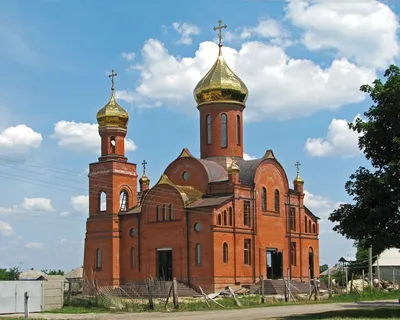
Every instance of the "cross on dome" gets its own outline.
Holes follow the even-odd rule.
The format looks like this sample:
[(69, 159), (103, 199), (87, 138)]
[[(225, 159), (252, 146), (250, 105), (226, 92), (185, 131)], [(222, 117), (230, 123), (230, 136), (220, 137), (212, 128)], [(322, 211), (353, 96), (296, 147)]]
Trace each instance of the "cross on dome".
[(301, 166), (301, 162), (300, 164), (298, 160), (295, 164), (295, 165), (297, 169), (297, 174), (299, 174), (299, 167)]
[(227, 25), (222, 25), (222, 20), (219, 20), (218, 23), (219, 24), (218, 27), (214, 27), (213, 29), (214, 31), (218, 30), (218, 36), (219, 42), (218, 44), (221, 48), (222, 44), (222, 38), (223, 40), (222, 33), (222, 29), (227, 28)]
[(111, 80), (112, 85), (111, 90), (115, 91), (114, 90), (114, 77), (118, 76), (117, 75), (117, 74), (114, 70), (113, 68), (111, 74), (108, 75), (108, 77), (112, 79)]

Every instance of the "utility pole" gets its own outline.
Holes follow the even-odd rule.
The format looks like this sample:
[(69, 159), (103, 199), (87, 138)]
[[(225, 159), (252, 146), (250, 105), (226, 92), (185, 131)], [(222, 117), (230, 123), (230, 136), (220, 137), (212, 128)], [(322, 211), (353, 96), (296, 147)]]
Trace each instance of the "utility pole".
[(373, 287), (373, 283), (372, 266), (372, 245), (371, 245), (368, 250), (369, 252), (369, 281), (370, 289), (372, 292)]
[(377, 277), (379, 281), (380, 284), (380, 271), (379, 262), (379, 258), (380, 258), (378, 254), (377, 256), (377, 261), (376, 259), (377, 264), (376, 268), (377, 266)]

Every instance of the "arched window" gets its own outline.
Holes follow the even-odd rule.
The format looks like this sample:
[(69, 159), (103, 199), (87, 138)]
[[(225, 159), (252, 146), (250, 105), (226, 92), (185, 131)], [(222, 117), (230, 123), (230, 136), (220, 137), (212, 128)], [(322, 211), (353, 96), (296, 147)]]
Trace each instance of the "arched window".
[(157, 221), (161, 221), (161, 216), (160, 207), (158, 204), (156, 207), (156, 219)]
[(123, 211), (121, 212), (127, 211), (128, 207), (128, 192), (126, 190), (122, 190), (120, 194), (120, 211)]
[(169, 220), (173, 220), (173, 204), (169, 204)]
[(113, 135), (110, 139), (110, 149), (111, 153), (115, 153), (116, 145), (116, 141), (114, 136)]
[(313, 233), (316, 234), (316, 226), (314, 223), (312, 227), (313, 227)]
[(232, 207), (229, 207), (229, 225), (232, 226), (233, 226), (233, 216)]
[(133, 246), (130, 251), (130, 256), (131, 266), (132, 270), (135, 266), (135, 249)]
[(167, 219), (167, 213), (166, 206), (164, 203), (162, 206), (162, 211), (163, 209), (162, 215), (163, 221), (166, 221)]
[(222, 219), (221, 214), (218, 214), (218, 225), (222, 225)]
[(274, 198), (275, 203), (274, 205), (275, 209), (275, 212), (279, 213), (280, 211), (280, 199), (279, 190), (276, 189), (274, 195), (275, 200)]
[(261, 202), (262, 206), (262, 210), (266, 211), (267, 209), (267, 191), (265, 187), (262, 188), (261, 197), (262, 197)]
[(241, 138), (240, 125), (240, 117), (241, 116), (237, 115), (236, 120), (236, 144), (239, 145), (240, 145), (241, 141), (240, 143)]
[(225, 243), (223, 245), (223, 263), (228, 263), (228, 245), (229, 244)]
[(226, 210), (224, 210), (223, 215), (223, 224), (226, 225), (227, 225), (227, 214)]
[(307, 217), (305, 217), (304, 221), (305, 229), (305, 233), (309, 232), (308, 231), (307, 224)]
[(195, 257), (196, 257), (195, 261), (196, 265), (200, 265), (201, 263), (201, 246), (198, 242), (198, 244), (196, 244), (195, 249), (196, 254)]
[(101, 267), (101, 250), (98, 248), (96, 251), (96, 269), (100, 269)]
[(311, 224), (311, 220), (309, 220), (308, 223), (308, 232), (311, 233), (312, 231)]
[(206, 116), (207, 136), (207, 144), (211, 144), (212, 142), (212, 132), (211, 128), (212, 130), (211, 123), (211, 116), (209, 115)]
[(221, 141), (221, 147), (227, 147), (227, 139), (228, 141), (227, 132), (227, 116), (224, 112), (221, 116), (221, 123), (222, 127), (221, 134), (222, 134)]
[(99, 202), (100, 211), (106, 211), (107, 209), (107, 203), (106, 194), (105, 192), (101, 192), (100, 197), (100, 204)]

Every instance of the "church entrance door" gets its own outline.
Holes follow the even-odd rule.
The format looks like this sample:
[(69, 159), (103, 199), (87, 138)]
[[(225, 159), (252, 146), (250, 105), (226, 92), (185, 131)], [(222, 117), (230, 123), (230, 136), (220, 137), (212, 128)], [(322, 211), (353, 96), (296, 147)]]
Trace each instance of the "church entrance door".
[(157, 249), (157, 266), (158, 264), (157, 273), (157, 277), (161, 280), (168, 281), (172, 280), (172, 250), (170, 249)]
[(277, 251), (277, 249), (267, 249), (266, 251), (267, 279), (282, 279), (283, 277), (283, 257), (282, 252)]

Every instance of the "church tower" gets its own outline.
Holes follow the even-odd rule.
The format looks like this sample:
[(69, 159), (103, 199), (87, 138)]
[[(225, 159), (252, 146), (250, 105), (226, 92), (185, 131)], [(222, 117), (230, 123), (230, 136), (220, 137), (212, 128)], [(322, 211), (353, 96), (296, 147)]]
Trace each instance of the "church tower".
[(219, 50), (217, 60), (209, 71), (197, 85), (194, 90), (194, 97), (197, 103), (197, 107), (200, 113), (200, 149), (201, 158), (220, 157), (234, 157), (243, 158), (243, 112), (248, 94), (248, 89), (241, 79), (231, 70), (225, 61), (222, 52), (222, 29), (228, 27), (219, 20), (219, 27), (214, 27), (214, 31), (218, 30), (219, 38)]
[(108, 103), (98, 111), (97, 116), (98, 127), (101, 140), (101, 155), (96, 163), (90, 163), (89, 174), (89, 217), (87, 221), (84, 260), (84, 267), (85, 277), (90, 280), (96, 280), (99, 285), (119, 285), (120, 277), (120, 240), (119, 213), (125, 211), (137, 204), (137, 181), (136, 164), (127, 162), (125, 155), (125, 137), (127, 133), (128, 112), (117, 103), (114, 93), (114, 78), (117, 74), (113, 70), (109, 76), (112, 82), (111, 97)]

